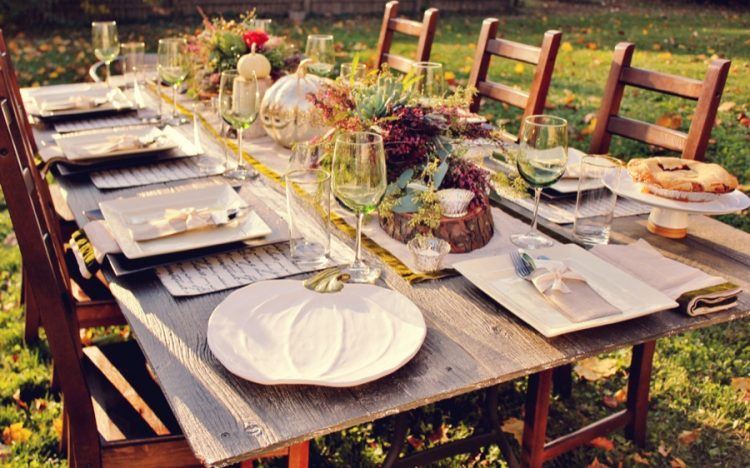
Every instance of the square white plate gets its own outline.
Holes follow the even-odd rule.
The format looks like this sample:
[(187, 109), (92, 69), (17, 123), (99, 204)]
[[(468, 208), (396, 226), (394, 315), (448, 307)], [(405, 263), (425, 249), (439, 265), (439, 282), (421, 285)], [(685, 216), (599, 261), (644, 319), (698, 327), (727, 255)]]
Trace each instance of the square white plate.
[[(175, 129), (167, 127), (163, 130), (149, 126), (107, 129), (96, 130), (64, 135), (55, 135), (54, 139), (66, 158), (71, 161), (98, 161), (129, 156), (137, 156), (170, 150), (179, 147), (175, 137), (181, 137)], [(137, 137), (147, 137), (153, 132), (161, 137), (152, 145), (140, 148), (118, 149), (102, 153), (92, 154), (84, 149), (88, 146), (106, 142), (107, 138), (129, 135)]]
[[(563, 194), (575, 193), (578, 191), (580, 167), (580, 163), (583, 157), (588, 154), (570, 146), (568, 149), (568, 159), (566, 172), (560, 180), (548, 188), (552, 189)], [(503, 161), (490, 157), (486, 159), (493, 165), (506, 172), (509, 171), (515, 171), (515, 168)], [(590, 190), (600, 188), (604, 186), (603, 182), (592, 181), (586, 184), (584, 190)]]
[(228, 185), (214, 185), (200, 188), (150, 196), (122, 198), (100, 202), (99, 207), (116, 241), (127, 258), (135, 259), (184, 251), (241, 241), (266, 236), (272, 232), (268, 225), (253, 211), (246, 216), (219, 227), (194, 230), (163, 238), (140, 242), (133, 241), (127, 220), (135, 218), (154, 218), (162, 216), (166, 209), (181, 209), (190, 207), (198, 209), (237, 208), (246, 206), (246, 202)]
[[(31, 114), (42, 117), (79, 116), (113, 111), (134, 109), (136, 104), (117, 88), (111, 88), (104, 84), (83, 84), (75, 87), (48, 87), (27, 89), (24, 94), (31, 103), (28, 110)], [(113, 90), (117, 90), (117, 99), (105, 103), (94, 107), (51, 111), (42, 111), (42, 104), (46, 101), (58, 101), (78, 96), (97, 99), (104, 98)]]
[(573, 322), (560, 312), (540, 294), (529, 281), (520, 278), (516, 275), (509, 254), (460, 262), (454, 265), (455, 269), (476, 286), (508, 310), (548, 338), (563, 334), (619, 322), (677, 307), (677, 303), (664, 294), (575, 244), (567, 244), (532, 251), (534, 256), (544, 255), (554, 260), (564, 261), (591, 282), (595, 281), (612, 293), (606, 300), (623, 309), (622, 313), (580, 322)]

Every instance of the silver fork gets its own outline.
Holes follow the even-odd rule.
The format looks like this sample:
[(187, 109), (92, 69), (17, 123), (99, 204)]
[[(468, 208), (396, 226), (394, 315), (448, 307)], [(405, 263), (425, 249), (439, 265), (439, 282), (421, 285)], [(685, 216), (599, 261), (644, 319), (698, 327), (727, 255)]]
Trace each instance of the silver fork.
[(513, 251), (509, 254), (514, 267), (516, 275), (521, 278), (525, 279), (529, 277), (533, 271), (528, 264), (522, 257), (518, 251)]

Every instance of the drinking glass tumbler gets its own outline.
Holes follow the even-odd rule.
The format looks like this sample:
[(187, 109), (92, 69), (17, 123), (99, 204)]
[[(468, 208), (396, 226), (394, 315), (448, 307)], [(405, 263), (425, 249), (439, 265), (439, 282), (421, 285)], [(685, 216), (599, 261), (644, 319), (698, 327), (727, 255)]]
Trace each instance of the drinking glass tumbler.
[(290, 237), (290, 255), (293, 262), (302, 267), (318, 267), (327, 264), (330, 252), (331, 175), (326, 171), (321, 169), (298, 169), (287, 172), (284, 176), (284, 181), (286, 192), (288, 222)]
[(582, 158), (580, 168), (580, 176), (576, 204), (574, 227), (574, 235), (584, 243), (590, 245), (607, 244), (609, 240), (611, 225), (613, 219), (617, 196), (609, 187), (616, 189), (619, 183), (623, 165), (620, 160), (604, 155), (589, 155)]

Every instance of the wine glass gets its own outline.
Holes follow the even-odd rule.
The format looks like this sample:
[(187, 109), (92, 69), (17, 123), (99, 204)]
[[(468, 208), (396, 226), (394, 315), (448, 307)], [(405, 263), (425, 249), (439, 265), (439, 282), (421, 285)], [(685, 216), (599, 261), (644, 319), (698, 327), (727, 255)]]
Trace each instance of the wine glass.
[(106, 70), (106, 83), (109, 85), (111, 74), (111, 62), (118, 56), (120, 49), (120, 45), (117, 30), (117, 26), (115, 21), (96, 21), (92, 23), (92, 45), (94, 49), (94, 53), (98, 60), (104, 62)]
[(254, 18), (253, 19), (249, 19), (246, 23), (248, 27), (248, 30), (260, 30), (267, 33), (270, 33), (272, 23), (272, 19), (262, 18)]
[(187, 41), (183, 38), (165, 38), (158, 41), (158, 58), (157, 67), (160, 79), (172, 86), (172, 93), (173, 105), (172, 114), (168, 124), (173, 125), (179, 125), (188, 123), (187, 119), (177, 114), (177, 90), (187, 77), (190, 69), (190, 62), (187, 50)]
[(314, 62), (309, 65), (308, 69), (315, 74), (323, 76), (330, 74), (335, 63), (334, 54), (333, 35), (328, 35), (315, 34), (308, 35), (305, 53), (305, 55)]
[(562, 118), (546, 115), (531, 115), (524, 119), (519, 151), (516, 157), (516, 164), (520, 175), (524, 181), (534, 188), (535, 196), (535, 201), (532, 224), (528, 233), (511, 235), (511, 242), (518, 247), (525, 249), (533, 249), (553, 246), (552, 241), (540, 234), (537, 230), (537, 215), (542, 188), (552, 185), (560, 179), (565, 171), (568, 158), (568, 141), (567, 121)]
[(340, 72), (340, 76), (344, 81), (349, 83), (353, 85), (362, 82), (366, 78), (367, 74), (367, 68), (365, 64), (359, 63), (355, 65), (354, 63), (345, 63), (341, 65)]
[(356, 213), (357, 221), (356, 254), (353, 264), (348, 267), (346, 272), (351, 276), (350, 282), (363, 283), (372, 283), (380, 277), (380, 269), (368, 266), (361, 258), (361, 234), (364, 215), (375, 210), (386, 190), (387, 178), (383, 140), (380, 135), (368, 132), (350, 132), (339, 136), (336, 141), (332, 161), (332, 186), (334, 194), (349, 208)]
[(246, 167), (243, 156), (243, 131), (251, 126), (257, 119), (260, 108), (260, 92), (257, 78), (254, 73), (251, 79), (244, 78), (235, 71), (226, 71), (221, 73), (219, 96), (220, 113), (223, 120), (236, 130), (238, 143), (238, 158), (236, 168), (230, 169), (229, 166), (223, 176), (234, 179), (243, 180), (255, 174)]
[(414, 62), (411, 67), (411, 73), (415, 76), (416, 80), (414, 85), (415, 90), (421, 101), (428, 103), (434, 99), (443, 97), (445, 92), (445, 87), (443, 67), (442, 63), (432, 62)]
[(141, 83), (144, 75), (145, 55), (145, 42), (125, 42), (121, 45), (123, 60), (123, 74), (125, 78), (126, 87), (128, 82), (133, 86), (133, 93), (134, 99), (137, 104), (139, 109), (145, 107), (145, 105), (141, 90)]

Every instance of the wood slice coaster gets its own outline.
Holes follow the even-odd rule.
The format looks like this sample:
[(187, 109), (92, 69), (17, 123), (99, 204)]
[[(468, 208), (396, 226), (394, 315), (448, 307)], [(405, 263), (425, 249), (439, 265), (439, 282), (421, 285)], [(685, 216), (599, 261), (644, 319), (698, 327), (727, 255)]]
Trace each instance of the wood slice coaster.
[[(466, 253), (485, 246), (491, 239), (494, 233), (494, 225), (490, 206), (488, 204), (482, 207), (476, 207), (468, 212), (465, 216), (458, 218), (443, 217), (439, 228), (435, 231), (434, 235), (448, 242), (451, 246), (451, 253)], [(419, 232), (426, 232), (426, 229), (416, 229), (408, 225), (413, 214), (407, 213), (394, 213), (391, 217), (385, 218), (379, 217), (380, 226), (392, 237), (401, 242), (406, 243), (410, 240)]]

